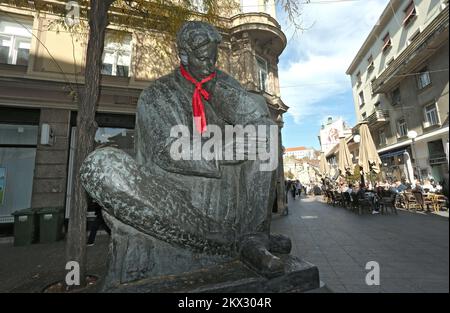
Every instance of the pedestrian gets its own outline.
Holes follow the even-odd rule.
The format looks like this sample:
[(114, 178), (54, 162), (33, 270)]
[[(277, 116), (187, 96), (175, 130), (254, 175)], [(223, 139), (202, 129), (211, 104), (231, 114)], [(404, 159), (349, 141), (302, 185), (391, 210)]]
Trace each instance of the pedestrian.
[(296, 184), (297, 183), (293, 182), (291, 187), (292, 197), (295, 199), (297, 191), (296, 190)]
[(103, 218), (101, 210), (101, 206), (95, 202), (92, 201), (90, 209), (91, 208), (93, 208), (95, 212), (96, 217), (95, 219), (92, 223), (90, 229), (90, 233), (87, 241), (87, 245), (89, 246), (93, 246), (95, 242), (96, 236), (97, 233), (100, 227), (103, 227), (106, 232), (110, 235), (111, 235), (111, 231), (109, 227), (106, 224)]

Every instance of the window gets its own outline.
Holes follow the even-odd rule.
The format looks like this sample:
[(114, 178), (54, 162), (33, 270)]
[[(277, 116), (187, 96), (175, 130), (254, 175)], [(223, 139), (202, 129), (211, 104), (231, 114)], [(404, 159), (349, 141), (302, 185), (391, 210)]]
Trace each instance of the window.
[(103, 55), (102, 74), (107, 75), (125, 77), (129, 77), (129, 71), (131, 60), (131, 36), (127, 35), (120, 41), (114, 38), (112, 34), (107, 34), (105, 41), (105, 46)]
[(401, 95), (400, 90), (401, 89), (397, 88), (392, 92), (392, 105), (396, 105), (400, 103), (401, 99)]
[(368, 64), (367, 70), (370, 72), (374, 69), (374, 64), (373, 57), (374, 56), (370, 55), (367, 60)]
[(192, 3), (193, 10), (198, 12), (201, 13), (207, 13), (207, 8), (204, 2), (204, 0), (193, 0)]
[(446, 162), (446, 153), (444, 147), (443, 142), (440, 138), (440, 140), (431, 141), (427, 143), (429, 156), (430, 159), (444, 159), (443, 162)]
[(29, 53), (31, 44), (31, 33), (32, 23), (20, 23), (24, 25), (0, 20), (0, 63), (28, 66)]
[(398, 137), (402, 137), (407, 136), (408, 131), (407, 124), (405, 119), (401, 119), (397, 121), (397, 127)]
[(32, 196), (34, 171), (35, 167), (36, 148), (38, 140), (38, 125), (16, 124), (0, 124), (0, 223), (7, 222), (13, 222), (13, 217), (10, 215), (15, 211), (23, 209), (30, 208)]
[(356, 80), (357, 86), (361, 85), (362, 81), (361, 78), (361, 74), (359, 71), (356, 75)]
[(258, 78), (259, 89), (266, 92), (268, 89), (268, 69), (267, 62), (266, 60), (262, 58), (257, 56), (256, 59), (257, 62)]
[(373, 90), (373, 86), (375, 82), (376, 78), (373, 78), (370, 83), (370, 89), (372, 97), (376, 96), (375, 95), (374, 91)]
[(391, 46), (391, 40), (390, 35), (388, 32), (383, 38), (383, 44), (382, 51), (384, 52), (388, 50)]
[(436, 105), (434, 102), (433, 104), (427, 105), (425, 108), (425, 119), (426, 125), (424, 125), (430, 127), (428, 126), (438, 125), (439, 123), (439, 118)]
[(380, 146), (385, 146), (387, 142), (386, 138), (386, 134), (384, 130), (380, 130), (379, 133), (379, 142)]
[(362, 115), (361, 114), (363, 120), (365, 120), (367, 117), (367, 113), (365, 112), (363, 112)]
[(403, 21), (403, 25), (405, 26), (409, 24), (412, 19), (417, 15), (414, 3), (414, 1), (411, 1), (405, 9), (404, 11), (405, 15), (405, 17)]
[(364, 98), (364, 94), (362, 90), (359, 94), (359, 105), (360, 107), (364, 106), (365, 102)]
[(428, 71), (425, 69), (423, 69), (418, 75), (418, 88), (421, 89), (422, 89), (431, 84), (431, 81), (429, 71)]

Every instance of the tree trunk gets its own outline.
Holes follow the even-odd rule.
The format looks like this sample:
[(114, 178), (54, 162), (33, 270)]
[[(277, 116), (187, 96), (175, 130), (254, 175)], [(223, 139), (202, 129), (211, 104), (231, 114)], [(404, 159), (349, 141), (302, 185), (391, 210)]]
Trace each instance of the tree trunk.
[(74, 197), (70, 211), (66, 250), (66, 262), (73, 261), (79, 262), (80, 270), (80, 287), (84, 287), (86, 283), (86, 243), (87, 203), (87, 195), (80, 183), (79, 169), (82, 163), (90, 152), (93, 150), (95, 133), (97, 128), (95, 121), (95, 115), (100, 93), (100, 77), (104, 44), (105, 33), (108, 22), (108, 9), (115, 0), (91, 0), (90, 4), (89, 21), (90, 30), (87, 50), (85, 74), (85, 84), (78, 109), (77, 117), (76, 148), (74, 172)]

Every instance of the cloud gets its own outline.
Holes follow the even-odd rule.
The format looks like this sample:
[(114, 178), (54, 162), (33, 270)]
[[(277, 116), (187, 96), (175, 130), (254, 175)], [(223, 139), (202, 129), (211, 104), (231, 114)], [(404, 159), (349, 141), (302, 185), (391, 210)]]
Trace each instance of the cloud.
[[(313, 25), (310, 29), (298, 34), (289, 41), (286, 50), (280, 58), (279, 73), (282, 99), (291, 108), (288, 112), (297, 124), (310, 123), (313, 118), (320, 124), (321, 120), (329, 116), (340, 116), (347, 119), (351, 117), (349, 113), (353, 111), (353, 102), (348, 103), (351, 98), (351, 84), (350, 79), (345, 72), (372, 28), (375, 24), (389, 0), (375, 0), (371, 1), (341, 2), (325, 4), (310, 4), (304, 6), (303, 22), (304, 26)], [(288, 28), (287, 33), (288, 38), (292, 38), (292, 29)], [(288, 23), (281, 17), (284, 26)]]

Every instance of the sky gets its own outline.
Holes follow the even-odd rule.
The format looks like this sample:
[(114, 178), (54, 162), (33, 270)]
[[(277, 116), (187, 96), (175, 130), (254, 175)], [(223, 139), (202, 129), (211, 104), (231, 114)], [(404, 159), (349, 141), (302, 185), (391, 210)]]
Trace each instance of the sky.
[(289, 24), (282, 9), (278, 8), (278, 19), (288, 39), (288, 44), (281, 56), (278, 66), (282, 100), (290, 108), (284, 116), (284, 127), (282, 133), (283, 146), (288, 147), (305, 146), (320, 149), (320, 144), (318, 138), (321, 124), (330, 116), (334, 118), (343, 118), (350, 126), (354, 126), (356, 121), (350, 76), (345, 73), (355, 56), (390, 0), (311, 0), (309, 4), (304, 4), (302, 8), (302, 22), (306, 30), (299, 32), (293, 36), (293, 28)]

